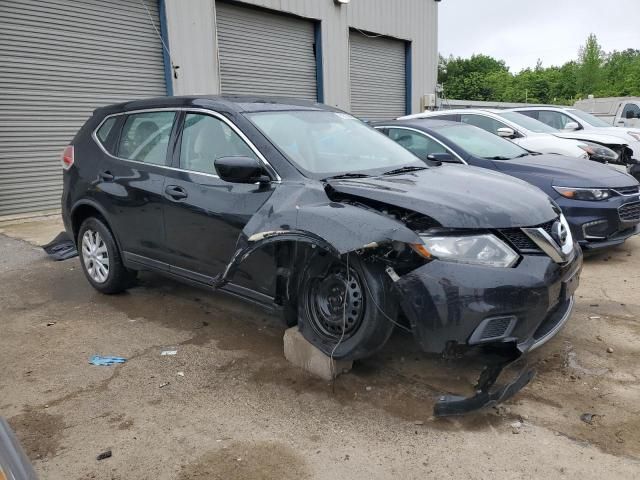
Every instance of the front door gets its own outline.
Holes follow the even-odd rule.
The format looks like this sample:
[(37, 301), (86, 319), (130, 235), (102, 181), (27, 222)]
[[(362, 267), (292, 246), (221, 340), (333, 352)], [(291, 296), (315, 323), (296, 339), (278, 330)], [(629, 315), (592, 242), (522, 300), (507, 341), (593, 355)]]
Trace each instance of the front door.
[(211, 278), (224, 271), (237, 247), (237, 241), (244, 227), (250, 219), (272, 194), (276, 185), (238, 184), (225, 182), (217, 176), (214, 165), (215, 158), (234, 156), (258, 157), (255, 152), (222, 117), (215, 114), (184, 113), (183, 125), (177, 138), (175, 148), (174, 168), (167, 173), (164, 188), (165, 237), (172, 267), (177, 273), (208, 284)]

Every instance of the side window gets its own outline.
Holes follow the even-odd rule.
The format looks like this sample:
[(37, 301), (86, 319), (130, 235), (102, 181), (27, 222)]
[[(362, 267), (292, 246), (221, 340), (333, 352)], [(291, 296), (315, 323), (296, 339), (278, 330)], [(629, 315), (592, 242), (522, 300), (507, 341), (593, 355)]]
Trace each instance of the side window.
[(519, 113), (525, 115), (534, 119), (539, 120), (539, 112), (537, 111), (523, 111), (521, 110), (516, 113)]
[(553, 111), (543, 110), (539, 112), (538, 120), (552, 127), (560, 130), (564, 129), (565, 125), (570, 122), (576, 122), (572, 118), (562, 113)]
[(108, 138), (109, 134), (113, 128), (118, 118), (114, 116), (107, 119), (100, 127), (97, 132), (97, 136), (101, 143), (105, 144)]
[(226, 123), (219, 119), (209, 115), (188, 113), (186, 117), (182, 135), (180, 155), (180, 167), (187, 170), (211, 174), (216, 174), (214, 160), (221, 157), (240, 156), (256, 158), (255, 154), (250, 148)]
[(435, 153), (448, 153), (446, 148), (436, 141), (426, 136), (414, 131), (404, 129), (392, 128), (388, 128), (388, 135), (389, 137), (421, 159), (426, 159), (428, 155)]
[(118, 151), (118, 157), (158, 165), (165, 165), (169, 139), (175, 116), (175, 112), (149, 112), (129, 115), (126, 120), (121, 135)]
[(624, 107), (622, 114), (622, 119), (627, 119), (640, 118), (640, 108), (637, 104), (629, 103)]
[(462, 123), (473, 125), (494, 134), (497, 134), (497, 130), (508, 126), (498, 121), (486, 116), (471, 114), (462, 114), (461, 119)]

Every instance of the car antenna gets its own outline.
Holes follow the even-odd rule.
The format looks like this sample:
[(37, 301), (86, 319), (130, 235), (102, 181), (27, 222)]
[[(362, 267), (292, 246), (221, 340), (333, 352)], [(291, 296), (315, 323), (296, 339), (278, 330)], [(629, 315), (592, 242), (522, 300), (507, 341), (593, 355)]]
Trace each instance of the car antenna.
[(170, 51), (164, 39), (160, 33), (154, 22), (151, 14), (146, 4), (145, 0), (140, 0), (140, 2), (145, 9), (147, 13), (150, 22), (154, 29), (156, 34), (160, 40), (164, 51), (165, 51), (169, 60), (173, 74), (174, 79), (177, 79), (178, 77), (177, 71), (180, 67), (174, 64), (171, 55)]

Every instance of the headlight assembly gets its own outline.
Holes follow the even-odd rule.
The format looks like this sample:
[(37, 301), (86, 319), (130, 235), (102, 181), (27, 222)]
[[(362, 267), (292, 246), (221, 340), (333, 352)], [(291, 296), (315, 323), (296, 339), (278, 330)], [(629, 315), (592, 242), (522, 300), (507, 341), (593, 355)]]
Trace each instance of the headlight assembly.
[(607, 161), (614, 161), (618, 160), (619, 155), (613, 150), (605, 146), (590, 142), (583, 142), (578, 146), (582, 149), (588, 154), (590, 158), (595, 159)]
[(553, 188), (563, 197), (575, 200), (598, 201), (605, 200), (611, 197), (612, 193), (609, 189), (589, 188), (582, 188), (564, 187), (554, 186)]
[(414, 250), (426, 258), (433, 258), (445, 261), (478, 265), (498, 267), (512, 267), (517, 261), (519, 257), (507, 244), (491, 234), (449, 236), (445, 235), (429, 235), (423, 234), (419, 236), (423, 243), (414, 246)]

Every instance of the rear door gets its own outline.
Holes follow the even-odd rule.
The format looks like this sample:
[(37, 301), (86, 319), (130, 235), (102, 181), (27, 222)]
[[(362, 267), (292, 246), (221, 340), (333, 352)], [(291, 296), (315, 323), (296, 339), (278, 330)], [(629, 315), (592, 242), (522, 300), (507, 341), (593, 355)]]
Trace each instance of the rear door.
[(164, 233), (162, 217), (163, 185), (168, 163), (168, 144), (177, 114), (173, 111), (153, 111), (136, 113), (120, 116), (115, 121), (108, 118), (97, 131), (96, 137), (101, 143), (105, 153), (90, 194), (109, 210), (111, 223), (124, 253), (133, 260), (140, 256), (148, 258), (161, 259), (164, 254)]
[(272, 194), (276, 185), (238, 184), (225, 182), (218, 177), (214, 165), (215, 158), (234, 156), (246, 156), (259, 158), (254, 148), (248, 144), (236, 128), (223, 116), (215, 113), (185, 112), (182, 117), (180, 131), (176, 141), (173, 168), (168, 172), (164, 187), (164, 215), (167, 246), (170, 252), (170, 262), (172, 270), (179, 274), (203, 283), (210, 283), (211, 279), (224, 270), (235, 251), (238, 238), (247, 222)]

